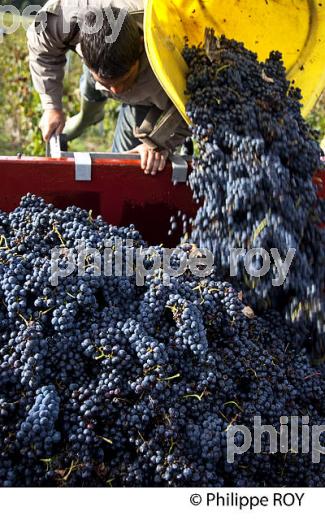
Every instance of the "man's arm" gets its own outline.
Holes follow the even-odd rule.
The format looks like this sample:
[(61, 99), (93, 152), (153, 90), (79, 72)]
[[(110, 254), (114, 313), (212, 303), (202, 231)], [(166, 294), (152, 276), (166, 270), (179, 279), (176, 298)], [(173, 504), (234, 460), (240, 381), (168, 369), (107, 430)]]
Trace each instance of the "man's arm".
[(143, 166), (145, 172), (155, 174), (164, 168), (168, 155), (185, 142), (186, 138), (191, 135), (188, 125), (175, 107), (168, 100), (169, 109), (162, 112), (157, 107), (153, 107), (148, 113), (141, 126), (134, 129), (134, 134), (143, 144), (138, 146), (134, 151), (140, 153)]
[(134, 129), (134, 136), (150, 147), (156, 149), (165, 149), (173, 152), (179, 145), (183, 144), (187, 137), (191, 135), (187, 122), (183, 118), (174, 105), (169, 101), (169, 108), (163, 112), (157, 107), (152, 107), (149, 111), (141, 126)]
[(29, 28), (27, 34), (29, 53), (29, 59), (30, 69), (34, 86), (40, 96), (42, 105), (44, 112), (40, 125), (44, 139), (48, 140), (53, 134), (62, 132), (65, 122), (65, 116), (62, 106), (63, 84), (66, 60), (66, 53), (69, 47), (69, 43), (74, 39), (76, 24), (72, 19), (69, 29), (69, 33), (64, 33), (63, 16), (61, 9), (57, 10), (55, 14), (46, 11), (46, 4), (42, 11), (46, 13), (46, 27), (38, 27), (37, 22), (37, 18)]
[[(173, 133), (169, 133), (169, 136), (166, 136), (165, 147), (172, 152), (178, 147), (183, 145), (186, 139), (192, 135), (188, 125), (181, 115), (179, 113), (178, 116), (179, 124)], [(168, 122), (165, 122), (166, 130), (168, 130)]]
[(62, 109), (62, 101), (64, 70), (66, 62), (66, 55), (67, 47), (64, 43), (64, 37), (62, 29), (62, 17), (56, 14), (46, 13), (47, 17), (46, 28), (39, 28), (39, 35), (35, 20), (27, 31), (27, 35), (29, 54), (29, 62), (33, 83), (35, 88), (40, 95), (43, 109)]

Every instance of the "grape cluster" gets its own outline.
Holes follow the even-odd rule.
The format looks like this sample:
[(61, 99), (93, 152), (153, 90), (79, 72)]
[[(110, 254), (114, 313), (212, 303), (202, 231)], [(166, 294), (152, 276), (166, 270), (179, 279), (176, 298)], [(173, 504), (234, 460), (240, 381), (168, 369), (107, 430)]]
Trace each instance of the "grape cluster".
[(325, 229), (319, 225), (325, 222), (325, 205), (317, 197), (316, 187), (313, 183), (313, 176), (320, 167), (321, 150), (312, 132), (301, 115), (301, 93), (287, 79), (280, 52), (271, 52), (266, 62), (259, 62), (256, 54), (246, 49), (242, 44), (224, 37), (218, 39), (210, 34), (205, 46), (185, 47), (183, 55), (189, 67), (187, 86), (189, 97), (187, 112), (193, 123), (193, 135), (199, 146), (199, 152), (194, 161), (192, 173), (189, 180), (194, 196), (200, 207), (192, 223), (191, 241), (214, 252), (220, 274), (229, 279), (232, 251), (238, 248), (243, 250), (264, 249), (271, 256), (272, 249), (276, 249), (283, 262), (291, 248), (295, 250), (295, 255), (283, 285), (275, 286), (273, 282), (277, 277), (277, 269), (273, 260), (268, 274), (258, 277), (252, 276), (253, 271), (258, 272), (265, 262), (259, 252), (252, 256), (248, 273), (244, 261), (244, 255), (240, 255), (236, 263), (238, 270), (232, 281), (243, 288), (247, 302), (256, 309), (276, 308), (291, 321), (303, 326), (307, 325), (316, 332), (318, 351), (325, 347)]
[(36, 392), (36, 396), (35, 401), (26, 418), (21, 424), (16, 436), (20, 451), (23, 455), (25, 450), (30, 454), (31, 447), (36, 456), (40, 457), (45, 454), (49, 455), (54, 445), (59, 442), (61, 437), (60, 432), (55, 430), (55, 424), (58, 418), (60, 400), (56, 388), (52, 385), (39, 388)]
[[(60, 268), (67, 264), (67, 248), (76, 252), (78, 239), (104, 254), (106, 241), (119, 239), (123, 258), (128, 258), (127, 241), (132, 240), (135, 249), (148, 247), (134, 227), (116, 228), (76, 207), (59, 210), (32, 195), (27, 195), (13, 212), (0, 215), (1, 240), (0, 257), (0, 486), (279, 486), (324, 486), (325, 463), (312, 464), (311, 453), (269, 453), (264, 439), (262, 452), (254, 454), (252, 449), (236, 457), (233, 465), (227, 461), (227, 436), (232, 427), (243, 425), (252, 430), (255, 416), (260, 416), (263, 424), (272, 425), (279, 431), (280, 416), (309, 416), (311, 425), (325, 424), (325, 370), (323, 365), (313, 366), (308, 353), (305, 334), (285, 323), (275, 310), (256, 315), (244, 302), (243, 295), (216, 271), (204, 279), (187, 271), (167, 284), (160, 268), (148, 275), (143, 285), (137, 284), (136, 274), (97, 272), (90, 257), (84, 273), (73, 272), (54, 285), (51, 264), (53, 248), (61, 251)], [(183, 244), (174, 259), (175, 265), (192, 252), (193, 246)], [(162, 255), (162, 248), (154, 246), (145, 261), (149, 269), (156, 255)], [(237, 433), (236, 442), (243, 440)]]

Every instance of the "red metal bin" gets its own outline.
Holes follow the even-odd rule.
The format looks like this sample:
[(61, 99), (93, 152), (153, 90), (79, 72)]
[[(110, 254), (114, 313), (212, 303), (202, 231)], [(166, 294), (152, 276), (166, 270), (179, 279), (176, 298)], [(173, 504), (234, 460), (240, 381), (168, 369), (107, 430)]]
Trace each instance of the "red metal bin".
[[(143, 175), (138, 157), (126, 155), (108, 159), (94, 158), (92, 162), (92, 176), (90, 181), (76, 181), (75, 172), (76, 165), (73, 157), (57, 159), (25, 157), (21, 158), (9, 157), (0, 157), (0, 209), (8, 212), (17, 207), (22, 196), (29, 192), (43, 197), (47, 202), (63, 209), (72, 204), (93, 211), (94, 216), (101, 215), (107, 222), (120, 226), (134, 224), (148, 242), (152, 244), (162, 243), (167, 246), (175, 245), (176, 236), (171, 240), (168, 234), (170, 217), (180, 210), (190, 216), (194, 216), (196, 208), (192, 198), (191, 190), (185, 183), (173, 184), (172, 180), (173, 170), (170, 162), (164, 171), (155, 177)], [(315, 174), (315, 181), (319, 187), (319, 196), (325, 199), (325, 169)]]
[(172, 181), (173, 171), (171, 162), (167, 165), (165, 171), (155, 177), (143, 174), (138, 156), (117, 156), (117, 158), (105, 159), (93, 158), (90, 181), (76, 181), (76, 167), (74, 158), (55, 159), (51, 158), (13, 157), (0, 157), (0, 209), (8, 212), (17, 207), (22, 196), (29, 192), (42, 197), (49, 203), (63, 209), (72, 204), (88, 210), (92, 210), (94, 216), (101, 215), (109, 223), (120, 226), (134, 224), (149, 243), (170, 245), (175, 242), (176, 236), (172, 241), (168, 235), (170, 217), (180, 210), (190, 216), (194, 216), (195, 209), (190, 188), (184, 182), (174, 185)]

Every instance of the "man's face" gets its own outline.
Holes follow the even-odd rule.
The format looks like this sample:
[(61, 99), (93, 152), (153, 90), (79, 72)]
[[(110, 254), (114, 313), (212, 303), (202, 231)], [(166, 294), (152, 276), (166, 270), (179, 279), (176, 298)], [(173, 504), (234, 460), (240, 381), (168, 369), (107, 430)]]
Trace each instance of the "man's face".
[(138, 76), (140, 64), (139, 59), (125, 75), (120, 78), (112, 80), (108, 79), (104, 79), (99, 76), (93, 71), (91, 72), (95, 80), (102, 85), (109, 91), (113, 94), (121, 94), (129, 90), (132, 86), (136, 80)]

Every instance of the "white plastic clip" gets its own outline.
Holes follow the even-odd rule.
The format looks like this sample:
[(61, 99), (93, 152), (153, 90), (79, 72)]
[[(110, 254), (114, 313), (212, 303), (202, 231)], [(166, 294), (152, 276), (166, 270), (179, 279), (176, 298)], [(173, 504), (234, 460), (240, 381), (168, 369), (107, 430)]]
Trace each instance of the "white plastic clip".
[(78, 181), (88, 181), (88, 182), (92, 180), (92, 163), (91, 154), (84, 152), (74, 152), (75, 166), (75, 180)]
[(185, 183), (187, 180), (188, 174), (188, 170), (189, 170), (187, 161), (182, 157), (178, 155), (172, 155), (171, 154), (170, 159), (172, 163), (173, 171), (173, 175), (172, 179), (174, 184), (181, 183), (179, 182)]
[(61, 157), (61, 148), (60, 137), (58, 136), (52, 136), (48, 142), (47, 141), (46, 149), (46, 153), (47, 157), (51, 157), (56, 159), (60, 159)]

